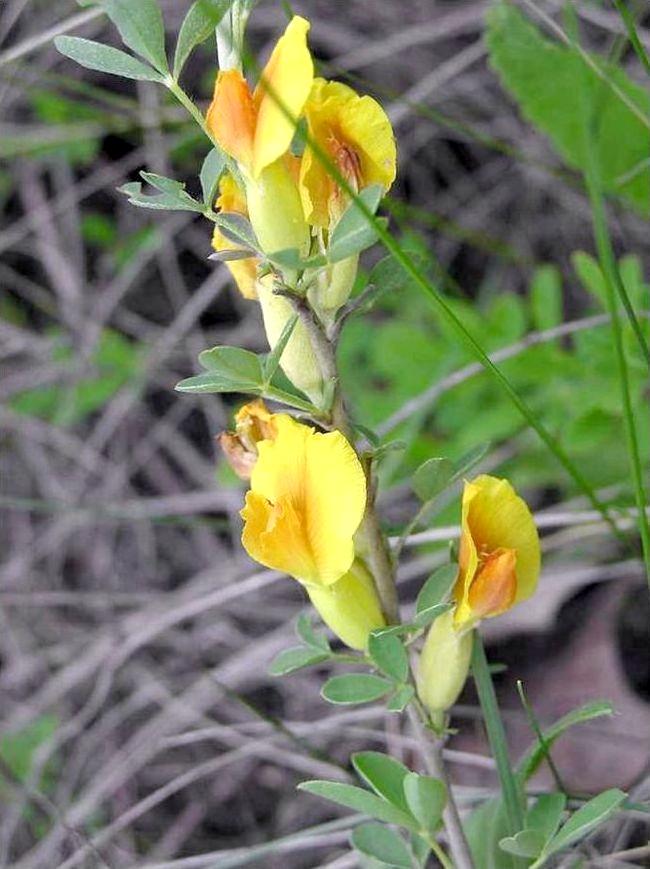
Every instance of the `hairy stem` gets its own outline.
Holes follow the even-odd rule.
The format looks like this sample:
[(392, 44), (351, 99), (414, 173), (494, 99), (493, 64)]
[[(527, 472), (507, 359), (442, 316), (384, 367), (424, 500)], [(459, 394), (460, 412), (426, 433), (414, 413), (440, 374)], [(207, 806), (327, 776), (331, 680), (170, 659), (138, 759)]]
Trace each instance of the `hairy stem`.
[(447, 800), (443, 815), (443, 819), (456, 869), (473, 869), (474, 863), (462, 825), (461, 819), (454, 799), (442, 756), (442, 740), (430, 738), (423, 724), (424, 711), (412, 704), (408, 707), (409, 717), (417, 738), (422, 747), (423, 759), (428, 773), (443, 782), (447, 791)]
[[(399, 622), (398, 603), (394, 567), (385, 536), (382, 532), (376, 511), (372, 491), (371, 480), (368, 480), (368, 496), (365, 513), (359, 532), (360, 538), (367, 549), (367, 556), (385, 617), (390, 624)], [(342, 432), (351, 444), (354, 445), (354, 432), (344, 402), (339, 382), (335, 346), (328, 338), (322, 326), (305, 298), (294, 293), (283, 293), (290, 301), (305, 327), (321, 370), (324, 382), (334, 382), (334, 391), (331, 412), (331, 420), (334, 427)]]

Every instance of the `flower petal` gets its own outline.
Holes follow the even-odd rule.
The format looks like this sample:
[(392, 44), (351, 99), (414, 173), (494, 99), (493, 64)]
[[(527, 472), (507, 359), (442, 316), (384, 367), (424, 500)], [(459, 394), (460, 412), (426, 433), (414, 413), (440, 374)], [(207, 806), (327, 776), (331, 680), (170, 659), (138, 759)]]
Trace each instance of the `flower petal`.
[[(463, 496), (459, 576), (454, 593), (457, 601), (455, 620), (457, 626), (487, 615), (494, 615), (531, 596), (535, 589), (540, 572), (540, 548), (537, 530), (530, 510), (508, 481), (487, 475), (482, 475), (465, 485)], [(513, 570), (516, 576), (516, 588), (512, 587)], [(474, 603), (480, 611), (474, 611)], [(473, 586), (479, 582), (475, 592)]]
[[(257, 298), (256, 286), (258, 261), (256, 257), (225, 262), (240, 292), (244, 298), (253, 300)], [(215, 209), (226, 212), (233, 212), (247, 216), (247, 210), (245, 197), (234, 178), (226, 172), (222, 177), (219, 184), (219, 195), (215, 204)], [(231, 250), (240, 250), (242, 246), (225, 237), (217, 225), (215, 227), (212, 239), (212, 246), (216, 251)]]
[(238, 70), (232, 69), (219, 72), (216, 80), (213, 99), (206, 116), (207, 127), (223, 150), (244, 167), (251, 167), (253, 159), (256, 123), (256, 114), (254, 102), (247, 82)]
[[(244, 546), (253, 557), (265, 564), (276, 567), (309, 584), (329, 585), (337, 581), (350, 567), (354, 558), (353, 536), (363, 518), (366, 496), (365, 475), (355, 452), (340, 432), (321, 433), (280, 413), (274, 417), (277, 428), (276, 439), (259, 442), (259, 457), (252, 475), (251, 484), (255, 513), (248, 512), (249, 500), (243, 514), (247, 522), (243, 538)], [(258, 556), (253, 538), (260, 536), (261, 530), (267, 533), (262, 541), (264, 560)], [(267, 524), (263, 528), (258, 515), (261, 500), (270, 504), (263, 517)], [(278, 515), (271, 514), (272, 506), (282, 509)]]
[[(396, 171), (396, 148), (391, 124), (382, 107), (369, 96), (360, 96), (351, 88), (341, 83), (317, 78), (305, 107), (310, 138), (333, 162), (356, 190), (378, 182), (387, 190), (394, 180)], [(333, 197), (337, 195), (338, 188), (325, 166), (308, 144), (303, 155), (300, 183), (301, 195), (306, 218), (311, 224), (327, 227), (331, 217)], [(343, 211), (345, 203), (336, 210)]]
[(258, 177), (262, 170), (288, 151), (299, 118), (311, 89), (313, 78), (313, 63), (307, 44), (307, 34), (310, 26), (307, 20), (299, 16), (294, 16), (276, 45), (255, 89), (254, 97), (257, 113), (252, 171), (254, 177)]

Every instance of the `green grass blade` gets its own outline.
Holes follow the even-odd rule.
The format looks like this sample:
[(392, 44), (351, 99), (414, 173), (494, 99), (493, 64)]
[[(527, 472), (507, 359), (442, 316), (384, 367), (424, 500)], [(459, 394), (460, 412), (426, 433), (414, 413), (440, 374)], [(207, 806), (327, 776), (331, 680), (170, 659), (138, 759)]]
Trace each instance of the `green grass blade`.
[(472, 672), (477, 689), (484, 720), (493, 756), (496, 763), (510, 835), (514, 835), (524, 827), (524, 809), (523, 796), (509, 758), (506, 735), (500, 714), (497, 700), (488, 666), (488, 662), (480, 634), (475, 630), (472, 657)]
[(646, 507), (647, 500), (645, 490), (642, 465), (631, 397), (629, 371), (623, 342), (620, 318), (614, 289), (618, 282), (621, 283), (608, 229), (603, 196), (599, 186), (592, 156), (592, 149), (588, 146), (587, 153), (588, 157), (585, 174), (585, 179), (591, 205), (594, 235), (604, 281), (611, 321), (612, 335), (617, 359), (627, 447), (633, 479), (636, 503), (638, 511), (638, 521), (647, 580), (650, 587), (650, 532)]
[(627, 6), (625, 0), (612, 0), (612, 1), (624, 23), (629, 40), (645, 70), (650, 76), (650, 59), (638, 35), (634, 18)]

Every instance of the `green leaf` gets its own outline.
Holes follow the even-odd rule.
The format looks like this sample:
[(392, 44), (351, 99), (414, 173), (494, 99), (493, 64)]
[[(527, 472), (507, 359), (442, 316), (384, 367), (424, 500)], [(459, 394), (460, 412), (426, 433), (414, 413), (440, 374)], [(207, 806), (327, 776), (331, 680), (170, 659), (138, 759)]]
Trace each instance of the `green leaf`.
[(266, 383), (270, 383), (278, 368), (283, 353), (294, 330), (298, 320), (298, 316), (296, 313), (287, 320), (275, 345), (264, 361), (263, 366), (263, 376)]
[(405, 682), (408, 676), (409, 665), (406, 651), (400, 639), (392, 633), (371, 632), (368, 642), (368, 652), (373, 661), (382, 672), (398, 682)]
[(573, 267), (584, 288), (598, 299), (598, 300), (607, 310), (608, 304), (608, 300), (603, 273), (597, 260), (589, 254), (583, 251), (575, 251), (571, 257)]
[(415, 620), (415, 624), (420, 628), (428, 626), (440, 616), (451, 609), (453, 605), (452, 603), (442, 603), (426, 608), (417, 613)]
[(566, 804), (566, 796), (562, 793), (541, 794), (534, 804), (527, 812), (525, 826), (529, 829), (536, 830), (544, 836), (544, 845), (555, 834), (560, 823)]
[(199, 363), (207, 369), (207, 373), (186, 379), (177, 384), (176, 389), (182, 392), (204, 393), (241, 392), (260, 392), (262, 387), (262, 374), (260, 361), (257, 355), (240, 348), (223, 346), (204, 351), (199, 356)]
[(169, 71), (165, 48), (163, 19), (157, 0), (100, 0), (99, 4), (117, 28), (125, 44), (150, 62), (161, 74), (166, 75)]
[(299, 784), (298, 789), (321, 797), (384, 822), (398, 825), (412, 830), (417, 828), (415, 821), (407, 812), (402, 811), (376, 795), (358, 787), (342, 783), (319, 780), (313, 780)]
[(555, 327), (561, 323), (563, 319), (562, 283), (559, 271), (555, 266), (545, 265), (535, 270), (530, 289), (530, 302), (533, 324), (537, 330), (547, 330)]
[(432, 834), (437, 830), (441, 822), (443, 811), (447, 801), (447, 791), (443, 782), (436, 778), (411, 772), (405, 778), (403, 784), (404, 792), (409, 810), (419, 823), (423, 831)]
[(370, 702), (380, 699), (390, 692), (392, 688), (392, 683), (386, 679), (372, 674), (354, 673), (334, 676), (327, 680), (321, 690), (321, 696), (326, 700), (334, 704), (347, 705)]
[(609, 818), (623, 803), (627, 795), (621, 790), (615, 788), (603, 792), (589, 801), (571, 816), (558, 833), (545, 848), (545, 857), (564, 849), (574, 842), (582, 838)]
[(541, 832), (531, 829), (524, 829), (512, 836), (503, 838), (499, 841), (499, 845), (502, 850), (513, 855), (524, 858), (536, 858), (541, 852), (545, 844), (545, 840)]
[(325, 635), (320, 632), (315, 631), (310, 617), (303, 613), (297, 617), (295, 628), (297, 636), (307, 645), (314, 649), (330, 653), (330, 645)]
[(215, 222), (223, 234), (226, 238), (251, 250), (261, 253), (260, 247), (251, 225), (249, 221), (242, 215), (237, 213), (221, 212), (217, 216)]
[(288, 648), (278, 654), (269, 667), (269, 674), (273, 676), (279, 676), (288, 674), (300, 669), (318, 664), (328, 659), (329, 655), (327, 652), (319, 652), (311, 648), (301, 647)]
[(214, 33), (215, 29), (232, 3), (232, 0), (196, 0), (188, 11), (181, 25), (176, 45), (173, 66), (173, 76), (177, 80), (184, 65), (194, 48), (205, 41)]
[[(555, 44), (544, 37), (512, 3), (500, 2), (488, 12), (487, 39), (491, 63), (500, 75), (503, 85), (518, 101), (524, 116), (547, 135), (568, 165), (582, 172), (587, 160), (587, 143), (581, 119), (585, 117), (585, 106), (591, 104), (598, 119), (598, 133), (592, 137), (600, 185), (605, 192), (618, 194), (644, 215), (650, 211), (650, 168), (645, 168), (621, 183), (621, 179), (645, 161), (650, 150), (650, 132), (640, 117), (624, 102), (625, 98), (646, 118), (650, 113), (650, 95), (646, 88), (634, 83), (621, 68), (592, 54), (592, 58), (602, 75), (587, 65), (574, 47)], [(624, 95), (623, 100), (611, 85)]]
[(387, 710), (390, 712), (394, 712), (401, 713), (406, 708), (413, 698), (415, 694), (413, 686), (409, 684), (405, 684), (398, 689), (389, 699), (387, 703)]
[(389, 828), (373, 821), (359, 826), (352, 831), (351, 841), (356, 850), (369, 857), (379, 860), (384, 864), (401, 869), (412, 869), (412, 858), (406, 845), (400, 836)]
[(491, 448), (491, 443), (484, 443), (470, 450), (461, 457), (458, 461), (454, 463), (454, 471), (452, 481), (455, 481), (464, 477), (484, 458)]
[(458, 575), (458, 564), (446, 564), (436, 568), (423, 585), (416, 599), (416, 613), (419, 615), (432, 608), (447, 602), (454, 584)]
[[(503, 802), (499, 797), (487, 801), (472, 813), (464, 824), (465, 829), (472, 852), (477, 862), (485, 869), (504, 869), (504, 858), (497, 846), (500, 839), (507, 836), (508, 830)], [(613, 710), (609, 703), (601, 701), (589, 704), (572, 711), (549, 727), (543, 734), (545, 745), (549, 747), (570, 727), (606, 715), (612, 714)], [(537, 771), (545, 756), (545, 749), (536, 741), (518, 765), (515, 774), (522, 788), (530, 777)]]
[[(347, 258), (374, 244), (377, 238), (376, 232), (353, 200), (345, 211), (337, 223), (332, 233), (327, 255), (330, 262), (334, 263)], [(374, 214), (379, 206), (383, 193), (383, 186), (376, 184), (366, 188), (359, 193), (359, 198), (368, 209)]]
[(403, 788), (404, 779), (411, 772), (406, 766), (390, 756), (380, 752), (372, 751), (364, 751), (353, 754), (351, 758), (354, 767), (358, 775), (381, 797), (403, 811), (408, 812), (408, 807)]
[(452, 479), (454, 472), (454, 465), (448, 458), (431, 458), (418, 467), (413, 476), (412, 487), (415, 493), (421, 501), (426, 502), (431, 500), (443, 491)]
[(421, 869), (425, 869), (431, 849), (427, 841), (417, 834), (411, 834), (411, 845), (416, 861), (417, 866)]
[(162, 77), (156, 70), (121, 50), (87, 39), (68, 36), (57, 36), (54, 41), (55, 46), (60, 53), (86, 68), (135, 80), (162, 81)]
[[(583, 706), (571, 711), (553, 724), (543, 732), (544, 743), (547, 749), (571, 727), (607, 715), (612, 715), (614, 711), (612, 705), (606, 701), (597, 701)], [(516, 772), (519, 780), (523, 784), (535, 773), (546, 756), (546, 750), (539, 742), (535, 742), (518, 765)]]
[(142, 192), (142, 186), (140, 182), (130, 182), (118, 188), (118, 191), (126, 195), (130, 203), (140, 207), (158, 210), (180, 210), (204, 213), (204, 206), (185, 192), (185, 185), (178, 181), (149, 173), (142, 172), (141, 176), (161, 192), (156, 194), (146, 194)]
[(281, 250), (265, 255), (266, 259), (274, 265), (284, 269), (302, 271), (309, 268), (319, 268), (327, 264), (327, 260), (324, 256), (320, 254), (304, 258), (298, 248), (290, 248)]
[(213, 209), (217, 195), (219, 182), (224, 170), (226, 163), (226, 155), (220, 150), (214, 147), (207, 155), (204, 160), (200, 172), (200, 181), (202, 192), (203, 202), (206, 207)]

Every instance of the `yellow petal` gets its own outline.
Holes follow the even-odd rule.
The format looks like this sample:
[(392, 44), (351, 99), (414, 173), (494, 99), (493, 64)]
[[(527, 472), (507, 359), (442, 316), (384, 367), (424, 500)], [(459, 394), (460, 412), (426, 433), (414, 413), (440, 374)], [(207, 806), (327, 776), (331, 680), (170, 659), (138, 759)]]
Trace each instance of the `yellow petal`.
[[(360, 97), (353, 89), (341, 83), (316, 79), (305, 108), (310, 139), (325, 153), (356, 191), (377, 182), (387, 191), (394, 179), (396, 171), (396, 146), (390, 122), (381, 106), (369, 96)], [(306, 218), (311, 224), (327, 227), (332, 217), (338, 215), (344, 210), (347, 200), (331, 177), (327, 167), (307, 144), (302, 162), (300, 188)]]
[(236, 428), (237, 435), (252, 451), (257, 449), (257, 445), (261, 440), (274, 439), (277, 433), (277, 428), (275, 422), (275, 414), (271, 413), (261, 399), (256, 399), (242, 406), (235, 416)]
[(416, 680), (418, 696), (422, 702), (433, 715), (447, 710), (456, 702), (466, 680), (470, 663), (472, 648), (472, 632), (458, 632), (454, 627), (453, 614), (446, 611), (434, 621), (429, 631), (419, 658)]
[[(244, 297), (251, 300), (257, 298), (256, 285), (258, 260), (254, 257), (244, 259), (225, 262), (239, 290)], [(215, 209), (226, 212), (234, 212), (247, 216), (247, 210), (245, 196), (230, 174), (226, 173), (222, 177), (219, 184), (219, 195), (215, 204)], [(219, 229), (215, 227), (212, 239), (212, 246), (217, 251), (241, 249), (241, 246), (225, 237)]]
[(283, 35), (278, 41), (267, 64), (262, 73), (254, 95), (257, 114), (252, 171), (255, 178), (260, 172), (288, 151), (299, 118), (311, 89), (313, 78), (313, 63), (307, 44), (307, 34), (310, 26), (308, 21), (299, 16), (293, 16)]
[(325, 623), (347, 646), (353, 649), (362, 650), (366, 648), (370, 632), (385, 625), (385, 621), (372, 577), (360, 561), (356, 560), (348, 572), (333, 584), (326, 587), (308, 586), (307, 591), (311, 601)]
[(216, 80), (213, 99), (206, 116), (207, 127), (214, 138), (225, 152), (244, 167), (251, 167), (253, 160), (256, 123), (256, 110), (248, 84), (238, 70), (232, 69), (219, 72)]
[(323, 434), (281, 413), (275, 416), (276, 439), (259, 442), (259, 457), (252, 474), (251, 487), (242, 516), (246, 522), (241, 542), (251, 556), (267, 566), (284, 571), (308, 584), (331, 585), (348, 571), (354, 559), (353, 536), (359, 526), (365, 509), (366, 491), (365, 475), (355, 452), (339, 431)]
[[(457, 625), (468, 623), (483, 615), (474, 611), (472, 605), (472, 584), (480, 579), (474, 602), (482, 601), (484, 607), (491, 598), (498, 612), (483, 613), (492, 616), (531, 596), (535, 589), (540, 572), (540, 550), (538, 534), (529, 508), (507, 480), (482, 475), (464, 486), (463, 499), (459, 575), (455, 590), (457, 605), (455, 619)], [(513, 594), (511, 575), (514, 566), (516, 586)], [(499, 587), (487, 592), (490, 582)]]

